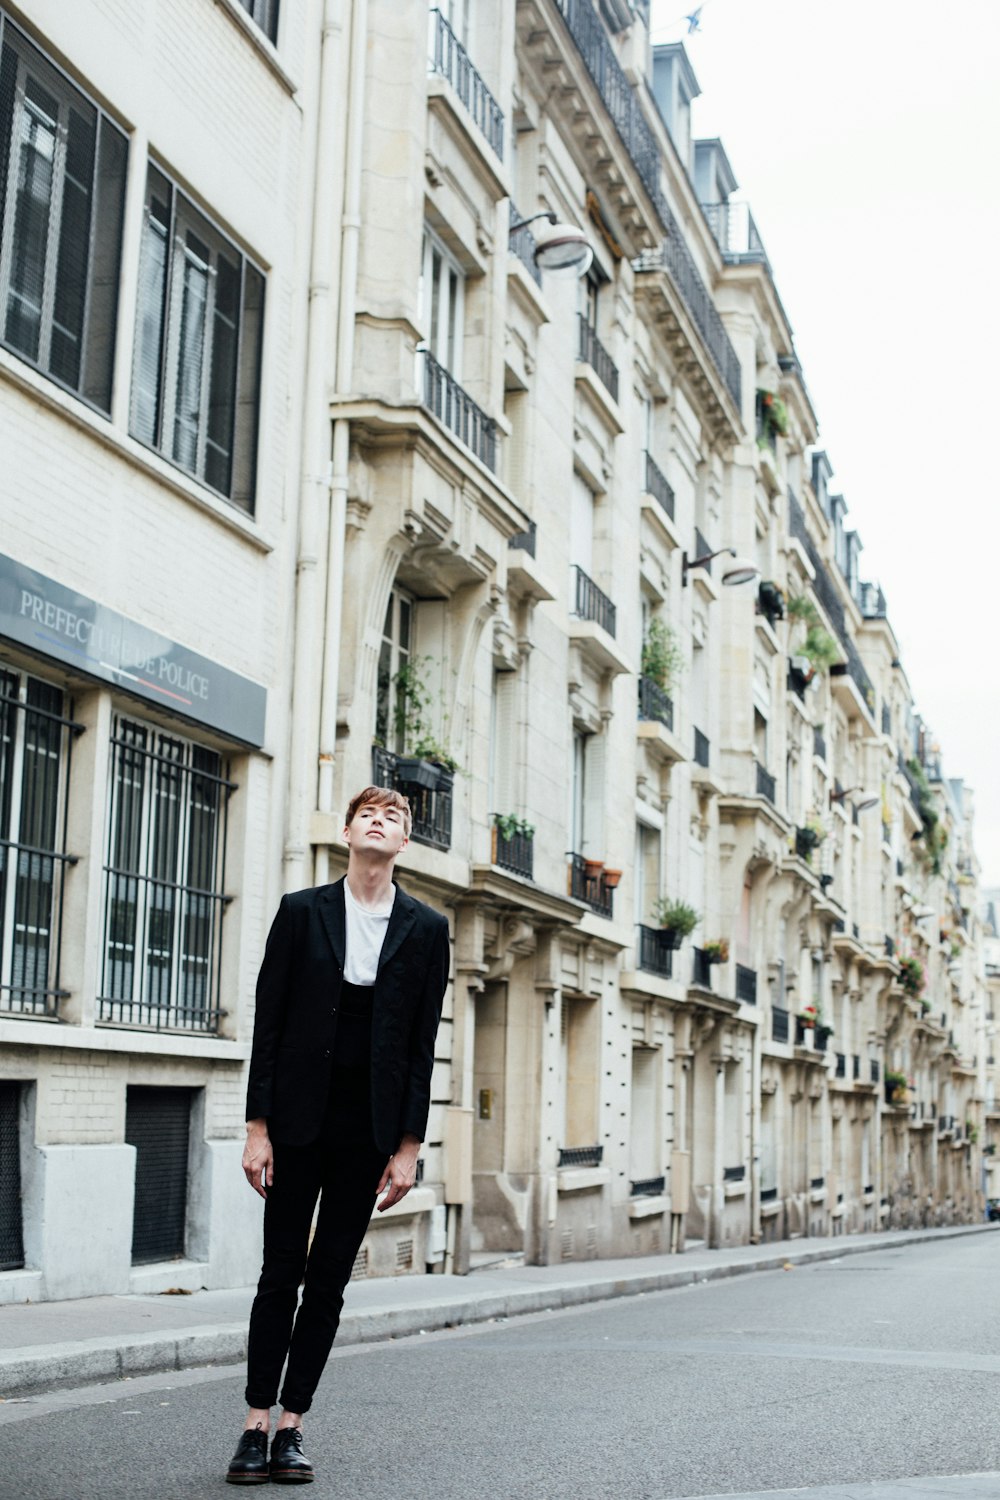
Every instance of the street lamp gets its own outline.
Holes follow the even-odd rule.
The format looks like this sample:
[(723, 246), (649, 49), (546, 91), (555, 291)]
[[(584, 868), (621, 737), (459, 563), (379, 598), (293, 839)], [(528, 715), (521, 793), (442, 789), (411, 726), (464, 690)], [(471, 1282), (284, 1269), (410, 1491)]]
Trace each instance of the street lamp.
[(688, 570), (704, 566), (716, 558), (725, 555), (731, 557), (732, 561), (724, 565), (721, 574), (721, 581), (724, 586), (734, 586), (754, 581), (760, 575), (760, 567), (750, 559), (739, 557), (734, 548), (727, 547), (690, 559), (686, 552), (682, 555), (682, 585), (686, 586)]
[(536, 265), (553, 276), (576, 279), (585, 275), (593, 260), (593, 251), (585, 231), (573, 224), (558, 222), (553, 211), (542, 211), (510, 226), (508, 234), (512, 235), (541, 219), (548, 220), (546, 225), (535, 230), (533, 254)]
[[(858, 813), (869, 810), (879, 804), (881, 799), (879, 795), (867, 795), (859, 802), (853, 805)], [(831, 791), (829, 795), (830, 805), (843, 802), (850, 793), (861, 790), (860, 786)]]

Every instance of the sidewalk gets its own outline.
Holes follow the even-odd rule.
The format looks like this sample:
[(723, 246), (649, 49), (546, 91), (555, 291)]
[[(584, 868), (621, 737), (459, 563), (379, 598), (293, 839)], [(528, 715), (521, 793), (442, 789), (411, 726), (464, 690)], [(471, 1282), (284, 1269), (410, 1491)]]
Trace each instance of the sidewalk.
[[(546, 1267), (483, 1268), (467, 1276), (421, 1275), (353, 1282), (348, 1289), (338, 1344), (371, 1342), (498, 1318), (566, 1307), (753, 1272), (807, 1264), (870, 1251), (994, 1231), (995, 1225), (983, 1224), (813, 1240), (803, 1239), (715, 1251), (697, 1248), (680, 1255), (569, 1263)], [(0, 1398), (12, 1398), (26, 1392), (196, 1366), (238, 1364), (245, 1358), (247, 1322), (253, 1287), (181, 1295), (134, 1295), (31, 1304), (12, 1304), (0, 1308)]]

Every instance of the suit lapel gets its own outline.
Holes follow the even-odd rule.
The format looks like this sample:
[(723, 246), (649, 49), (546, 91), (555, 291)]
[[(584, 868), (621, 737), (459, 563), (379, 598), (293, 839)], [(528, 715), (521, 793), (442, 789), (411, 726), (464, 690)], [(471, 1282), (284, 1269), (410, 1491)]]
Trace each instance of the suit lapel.
[(344, 889), (344, 877), (324, 889), (320, 896), (319, 905), (320, 915), (341, 971), (344, 967), (346, 950), (346, 918)]
[(393, 956), (410, 932), (415, 922), (416, 902), (397, 885), (393, 907), (380, 954), (378, 966), (379, 975), (388, 960)]

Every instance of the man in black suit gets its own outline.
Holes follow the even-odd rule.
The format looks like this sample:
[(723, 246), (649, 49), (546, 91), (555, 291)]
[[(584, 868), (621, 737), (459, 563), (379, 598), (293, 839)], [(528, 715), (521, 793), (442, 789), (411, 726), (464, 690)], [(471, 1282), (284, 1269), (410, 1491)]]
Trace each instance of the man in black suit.
[[(408, 800), (393, 789), (367, 787), (348, 806), (344, 836), (349, 848), (348, 874), (336, 883), (283, 896), (269, 935), (259, 977), (247, 1103), (247, 1140), (242, 1166), (249, 1182), (265, 1200), (263, 1268), (251, 1314), (248, 1346), (247, 1423), (226, 1477), (232, 1483), (309, 1482), (315, 1474), (302, 1449), (302, 1425), (336, 1334), (346, 1285), (378, 1195), (380, 1212), (399, 1202), (412, 1187), (428, 1115), (435, 1040), (449, 969), (448, 919), (403, 892), (393, 881), (394, 862), (407, 845), (411, 822)], [(268, 1428), (286, 1358), (280, 1417), (268, 1460)], [(309, 1233), (318, 1196), (320, 1211), (311, 1247)], [(304, 1273), (302, 1304), (295, 1310)]]

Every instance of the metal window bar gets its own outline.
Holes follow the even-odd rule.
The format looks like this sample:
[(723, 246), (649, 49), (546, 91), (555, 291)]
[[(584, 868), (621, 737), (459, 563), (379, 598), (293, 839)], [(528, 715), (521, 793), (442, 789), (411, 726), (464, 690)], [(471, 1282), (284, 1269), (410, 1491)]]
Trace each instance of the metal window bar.
[(741, 202), (723, 202), (719, 203), (704, 203), (700, 205), (726, 262), (731, 264), (750, 263), (762, 264), (771, 269), (761, 238), (748, 204)]
[(675, 495), (672, 487), (647, 450), (645, 454), (645, 492), (653, 496), (672, 521), (675, 514)]
[(223, 914), (231, 898), (224, 894), (229, 797), (235, 787), (218, 752), (137, 722), (118, 717), (112, 737), (106, 862), (104, 866), (104, 914), (102, 978), (97, 1006), (99, 1023), (158, 1030), (215, 1032), (224, 1012), (220, 1006)]
[(711, 991), (712, 965), (709, 961), (708, 956), (702, 948), (695, 946), (693, 950), (693, 961), (692, 984)]
[(135, 1186), (132, 1244), (132, 1260), (135, 1265), (182, 1257), (185, 1252), (189, 1141), (192, 1090), (184, 1088), (158, 1087), (129, 1087), (126, 1092), (125, 1142), (136, 1149)]
[(630, 1197), (661, 1196), (665, 1190), (665, 1176), (658, 1176), (645, 1179), (630, 1180)]
[(410, 804), (412, 820), (411, 836), (414, 841), (445, 850), (451, 847), (454, 774), (442, 766), (431, 768), (434, 785), (420, 784), (413, 780), (407, 764), (414, 758), (399, 755), (380, 746), (373, 746), (372, 777), (374, 784), (398, 790), (406, 796)]
[(694, 727), (694, 760), (697, 765), (704, 768), (708, 768), (710, 764), (710, 740), (700, 729)]
[(744, 1181), (746, 1176), (746, 1167), (744, 1163), (736, 1166), (726, 1167), (723, 1168), (723, 1178), (724, 1182), (733, 1181)]
[(817, 1024), (814, 1028), (814, 1049), (819, 1052), (826, 1052), (830, 1033), (830, 1029)]
[(667, 933), (663, 929), (653, 928), (640, 924), (638, 928), (639, 940), (639, 967), (643, 970), (667, 978), (672, 977), (673, 957), (674, 948)]
[(597, 623), (613, 637), (616, 633), (616, 607), (579, 565), (571, 565), (573, 577), (574, 616)]
[(810, 1179), (810, 1190), (819, 1190), (825, 1187), (825, 1176), (818, 1176)]
[(504, 835), (499, 827), (494, 824), (495, 847), (493, 863), (498, 867), (519, 875), (529, 880), (533, 878), (533, 839), (521, 833), (515, 833), (508, 838)]
[(59, 1001), (67, 995), (60, 982), (63, 914), (66, 870), (78, 860), (65, 851), (72, 744), (84, 728), (64, 714), (64, 695), (58, 687), (10, 670), (0, 670), (0, 1013), (56, 1018)]
[[(538, 286), (542, 285), (542, 272), (535, 259), (536, 241), (529, 225), (524, 226), (509, 234), (508, 243), (509, 251), (518, 259)], [(509, 205), (509, 224), (519, 224), (524, 217), (511, 199)]]
[(609, 918), (613, 918), (613, 904), (614, 890), (606, 885), (601, 874), (588, 875), (586, 858), (580, 854), (569, 854), (570, 894), (572, 898), (583, 902), (599, 915)]
[(736, 967), (736, 997), (739, 1001), (750, 1004), (757, 1004), (757, 975), (755, 970), (737, 962)]
[(579, 359), (590, 366), (616, 402), (618, 399), (619, 377), (617, 368), (584, 313), (578, 313), (579, 337)]
[(838, 1052), (836, 1055), (835, 1076), (839, 1078), (846, 1078), (846, 1055)]
[(430, 350), (422, 350), (424, 372), (424, 405), (492, 472), (496, 467), (496, 422), (484, 413), (471, 397), (434, 357)]
[[(696, 527), (695, 534), (695, 557), (706, 557), (714, 550), (703, 534)], [(700, 565), (709, 576), (712, 571), (712, 562), (710, 558)]]
[(774, 805), (776, 801), (776, 777), (768, 772), (759, 762), (755, 761), (756, 779), (756, 794), (764, 797)]
[(789, 1038), (789, 1010), (776, 1006), (772, 1006), (772, 1040), (779, 1042), (787, 1042)]
[(4, 1165), (0, 1177), (0, 1271), (19, 1269), (24, 1265), (20, 1168), (20, 1132), (19, 1127), (20, 1085), (4, 1081), (0, 1086), (0, 1161)]
[(861, 1071), (861, 1059), (860, 1055), (852, 1055), (852, 1079), (856, 1081), (860, 1081)]
[(870, 1082), (877, 1085), (879, 1081), (880, 1070), (878, 1061), (874, 1059), (869, 1059), (869, 1070)]
[(638, 716), (640, 720), (661, 722), (669, 730), (673, 731), (673, 704), (671, 698), (662, 687), (651, 678), (641, 675), (638, 680)]
[(586, 1146), (569, 1148), (565, 1147), (559, 1147), (557, 1167), (595, 1167), (600, 1166), (603, 1158), (603, 1145), (598, 1144)]
[(502, 161), (503, 155), (504, 117), (502, 111), (446, 19), (439, 10), (433, 8), (430, 13), (432, 30), (431, 65), (435, 72), (447, 79), (492, 149)]
[(770, 1187), (768, 1188), (762, 1188), (760, 1194), (760, 1199), (761, 1203), (773, 1202), (777, 1200), (778, 1194), (778, 1187)]

